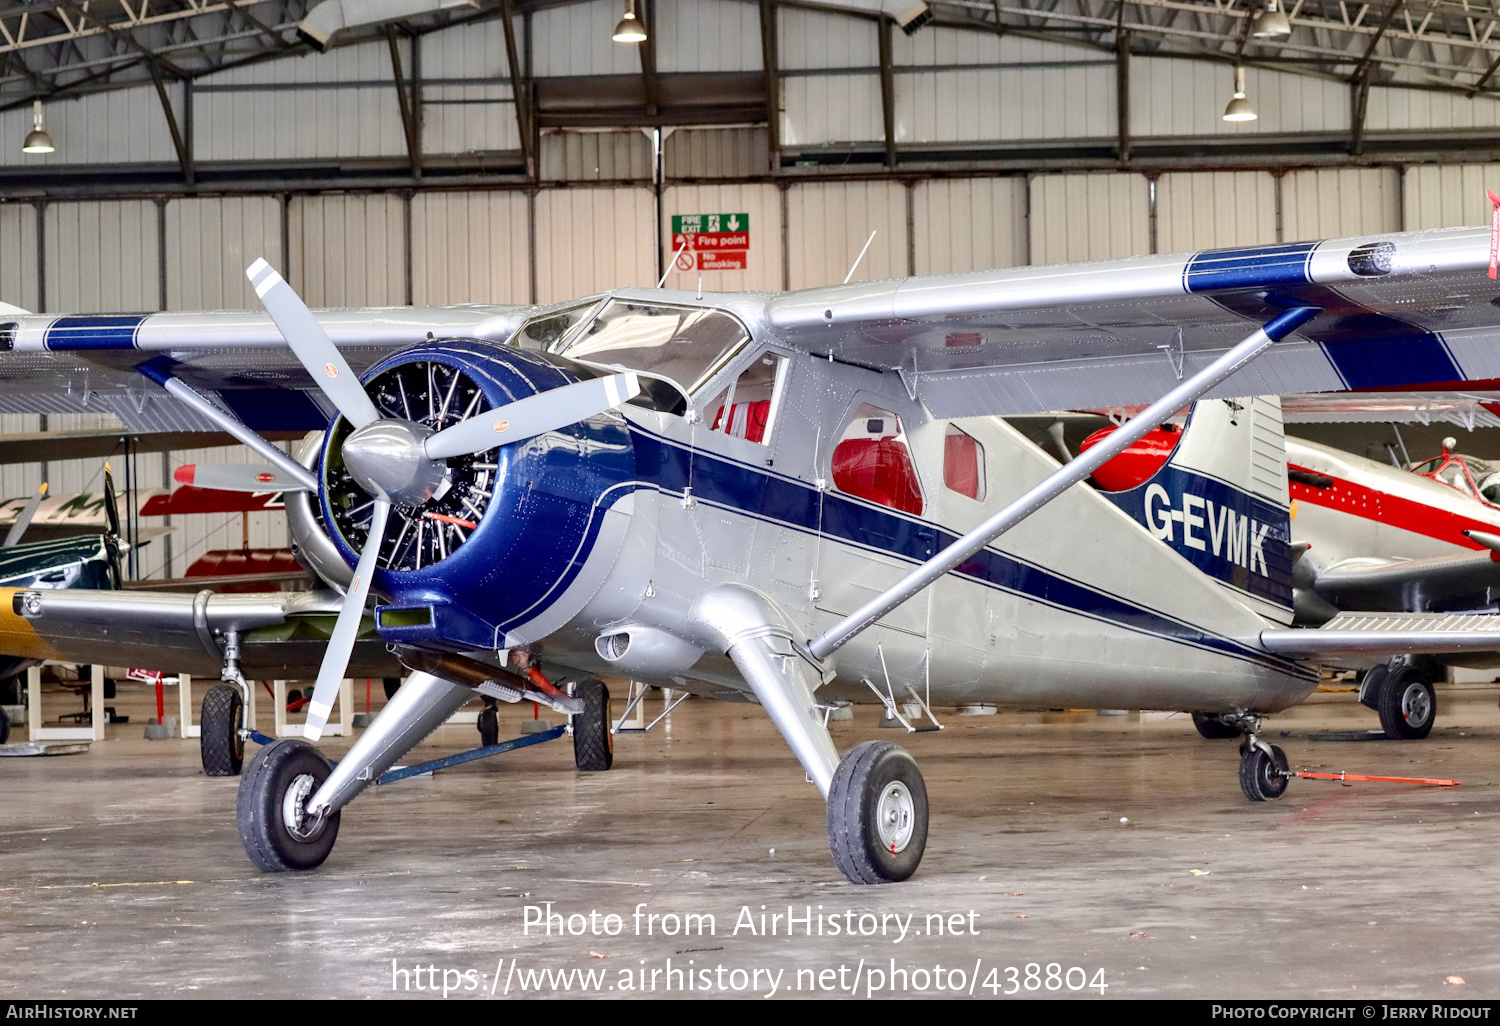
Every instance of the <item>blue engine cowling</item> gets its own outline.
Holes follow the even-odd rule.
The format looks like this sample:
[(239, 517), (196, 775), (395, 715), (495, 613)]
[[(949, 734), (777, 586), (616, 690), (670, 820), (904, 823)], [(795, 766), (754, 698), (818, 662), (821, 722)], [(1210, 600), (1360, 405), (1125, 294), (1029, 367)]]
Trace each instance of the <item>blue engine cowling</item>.
[[(390, 601), (377, 609), (378, 634), (387, 641), (451, 650), (500, 649), (508, 632), (542, 618), (558, 623), (579, 611), (591, 595), (569, 596), (570, 610), (556, 607), (587, 562), (613, 563), (617, 552), (601, 552), (600, 530), (608, 510), (630, 492), (635, 474), (633, 446), (623, 415), (611, 411), (520, 443), (502, 446), (478, 457), (449, 460), (457, 477), (482, 462), (491, 493), (476, 526), (447, 556), (422, 565), (388, 566), (400, 553), (385, 548), (371, 587)], [(362, 376), (369, 392), (387, 372), (410, 376), (418, 365), (437, 365), (426, 380), (459, 370), (483, 395), (475, 413), (575, 382), (579, 376), (542, 356), (482, 340), (449, 339), (425, 342), (385, 357)], [(347, 533), (329, 502), (332, 494), (347, 496), (351, 481), (331, 479), (343, 462), (333, 448), (347, 434), (348, 424), (339, 417), (327, 433), (322, 461), (319, 499), (329, 534), (343, 559), (352, 566), (365, 539), (356, 529)], [(392, 511), (385, 546), (428, 514), (421, 508), (396, 506)], [(419, 414), (371, 396), (386, 415)]]

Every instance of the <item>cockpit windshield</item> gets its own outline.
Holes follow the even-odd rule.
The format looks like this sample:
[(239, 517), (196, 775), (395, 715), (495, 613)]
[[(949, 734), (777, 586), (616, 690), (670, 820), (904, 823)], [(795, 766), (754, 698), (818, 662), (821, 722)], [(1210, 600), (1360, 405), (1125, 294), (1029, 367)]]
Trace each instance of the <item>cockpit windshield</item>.
[(738, 318), (719, 310), (613, 300), (583, 330), (570, 332), (548, 347), (550, 351), (579, 362), (604, 369), (623, 368), (670, 382), (685, 395), (692, 395), (749, 341), (749, 334)]
[(539, 349), (545, 351), (555, 351), (554, 347), (569, 335), (588, 314), (599, 306), (601, 300), (597, 297), (560, 310), (554, 311), (529, 319), (517, 331), (510, 341), (524, 349)]
[(1412, 466), (1412, 472), (1446, 484), (1463, 493), (1490, 503), (1500, 505), (1500, 468), (1488, 461), (1474, 457), (1445, 451), (1443, 455)]

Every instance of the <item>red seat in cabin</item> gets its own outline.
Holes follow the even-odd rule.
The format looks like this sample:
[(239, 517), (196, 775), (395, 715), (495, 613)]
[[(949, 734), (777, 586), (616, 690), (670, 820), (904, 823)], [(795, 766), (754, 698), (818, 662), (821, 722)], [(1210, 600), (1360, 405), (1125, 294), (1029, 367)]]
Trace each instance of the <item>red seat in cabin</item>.
[(832, 458), (834, 483), (840, 491), (913, 515), (921, 515), (923, 503), (916, 475), (908, 450), (903, 443), (892, 437), (876, 439), (846, 439), (836, 446)]

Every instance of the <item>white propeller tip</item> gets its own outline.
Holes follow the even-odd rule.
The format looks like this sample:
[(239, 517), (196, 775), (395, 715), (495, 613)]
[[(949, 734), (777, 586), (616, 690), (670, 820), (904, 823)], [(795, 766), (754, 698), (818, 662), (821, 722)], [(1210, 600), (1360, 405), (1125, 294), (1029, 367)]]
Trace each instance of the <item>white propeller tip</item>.
[(283, 280), (279, 274), (268, 263), (264, 258), (260, 258), (250, 265), (246, 272), (248, 278), (251, 282), (258, 297), (263, 299), (268, 292)]

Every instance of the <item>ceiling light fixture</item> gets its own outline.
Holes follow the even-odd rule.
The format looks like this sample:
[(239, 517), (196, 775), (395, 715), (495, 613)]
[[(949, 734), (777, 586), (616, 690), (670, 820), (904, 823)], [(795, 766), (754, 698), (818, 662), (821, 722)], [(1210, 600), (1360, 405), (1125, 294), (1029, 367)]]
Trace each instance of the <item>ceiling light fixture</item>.
[(23, 146), (23, 152), (31, 154), (44, 154), (54, 152), (55, 148), (52, 138), (45, 130), (43, 126), (42, 101), (38, 98), (34, 102), (34, 128), (26, 137)]
[(1266, 7), (1254, 17), (1250, 32), (1251, 36), (1258, 39), (1281, 38), (1289, 36), (1292, 30), (1289, 19), (1281, 8), (1279, 0), (1267, 0)]
[(1235, 89), (1233, 97), (1226, 107), (1223, 116), (1223, 120), (1231, 122), (1243, 122), (1256, 120), (1258, 116), (1253, 106), (1246, 97), (1244, 81), (1244, 70), (1242, 66), (1235, 66)]
[(612, 38), (615, 42), (630, 43), (641, 43), (647, 40), (647, 34), (641, 22), (636, 16), (634, 0), (628, 0), (624, 15), (615, 28)]

